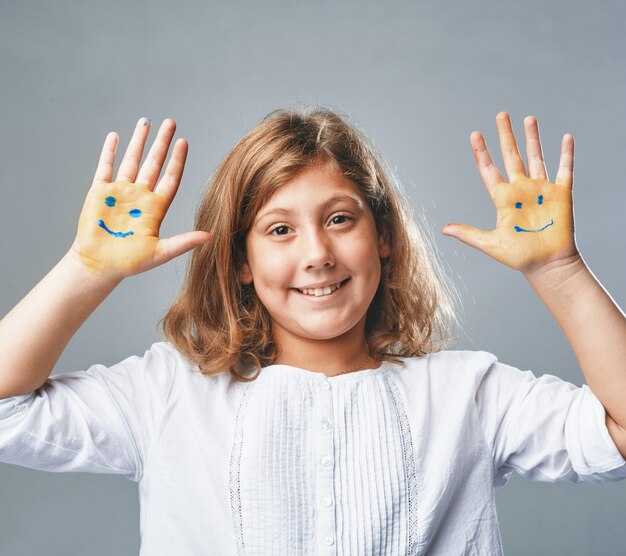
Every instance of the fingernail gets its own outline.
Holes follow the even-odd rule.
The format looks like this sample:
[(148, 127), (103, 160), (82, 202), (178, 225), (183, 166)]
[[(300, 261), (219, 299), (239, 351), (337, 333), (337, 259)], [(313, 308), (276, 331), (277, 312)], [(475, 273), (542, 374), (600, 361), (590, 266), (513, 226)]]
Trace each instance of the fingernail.
[(149, 118), (145, 118), (144, 121), (144, 126), (149, 125), (147, 124), (151, 123), (151, 120)]

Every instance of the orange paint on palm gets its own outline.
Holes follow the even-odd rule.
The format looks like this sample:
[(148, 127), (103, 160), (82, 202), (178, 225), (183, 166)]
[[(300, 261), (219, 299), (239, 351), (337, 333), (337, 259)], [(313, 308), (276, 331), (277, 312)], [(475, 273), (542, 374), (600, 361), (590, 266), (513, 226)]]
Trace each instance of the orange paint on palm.
[(120, 271), (126, 274), (136, 272), (143, 263), (153, 258), (159, 239), (159, 229), (167, 208), (165, 199), (145, 185), (122, 182), (95, 184), (87, 195), (79, 221), (77, 237), (80, 257), (87, 268), (98, 275), (104, 274), (108, 271)]
[[(501, 184), (494, 189), (494, 201), (497, 211), (497, 228), (496, 233), (500, 240), (494, 243), (494, 258), (515, 268), (523, 259), (525, 265), (548, 261), (553, 253), (561, 253), (571, 247), (573, 232), (572, 190), (568, 187), (554, 184), (542, 179), (535, 179), (519, 176), (513, 182)], [(519, 233), (523, 231), (533, 233)]]

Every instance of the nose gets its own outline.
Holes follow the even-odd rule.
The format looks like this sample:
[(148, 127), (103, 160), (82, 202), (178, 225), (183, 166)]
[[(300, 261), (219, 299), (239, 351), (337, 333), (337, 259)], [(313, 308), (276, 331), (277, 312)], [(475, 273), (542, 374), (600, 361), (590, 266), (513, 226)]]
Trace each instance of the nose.
[(331, 241), (326, 234), (318, 230), (313, 230), (305, 233), (301, 247), (303, 265), (305, 269), (328, 267), (334, 266), (335, 262)]

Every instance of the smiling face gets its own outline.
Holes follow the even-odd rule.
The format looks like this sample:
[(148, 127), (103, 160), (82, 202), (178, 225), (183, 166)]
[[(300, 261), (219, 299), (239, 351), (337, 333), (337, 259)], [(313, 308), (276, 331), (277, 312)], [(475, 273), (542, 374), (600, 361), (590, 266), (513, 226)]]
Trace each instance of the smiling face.
[(308, 168), (278, 190), (258, 213), (246, 237), (246, 262), (241, 273), (242, 284), (253, 284), (257, 295), (271, 316), (274, 337), (280, 352), (301, 342), (332, 340), (347, 334), (364, 338), (366, 313), (379, 285), (381, 273), (380, 258), (390, 256), (389, 246), (378, 236), (373, 215), (364, 196), (354, 182), (342, 175), (333, 163), (326, 162)]

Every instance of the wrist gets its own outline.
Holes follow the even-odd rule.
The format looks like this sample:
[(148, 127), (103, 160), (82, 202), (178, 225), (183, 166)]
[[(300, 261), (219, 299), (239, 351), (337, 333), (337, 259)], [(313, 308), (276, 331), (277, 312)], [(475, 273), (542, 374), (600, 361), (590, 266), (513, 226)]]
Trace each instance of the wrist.
[(571, 255), (545, 264), (527, 271), (523, 272), (524, 275), (534, 289), (538, 291), (541, 290), (562, 288), (568, 284), (571, 280), (582, 274), (591, 273), (579, 252), (577, 252)]
[(59, 264), (63, 267), (64, 271), (68, 276), (72, 276), (73, 280), (78, 280), (81, 285), (88, 289), (111, 291), (123, 280), (124, 276), (120, 273), (106, 272), (98, 273), (84, 264), (79, 254), (71, 248), (63, 257)]

